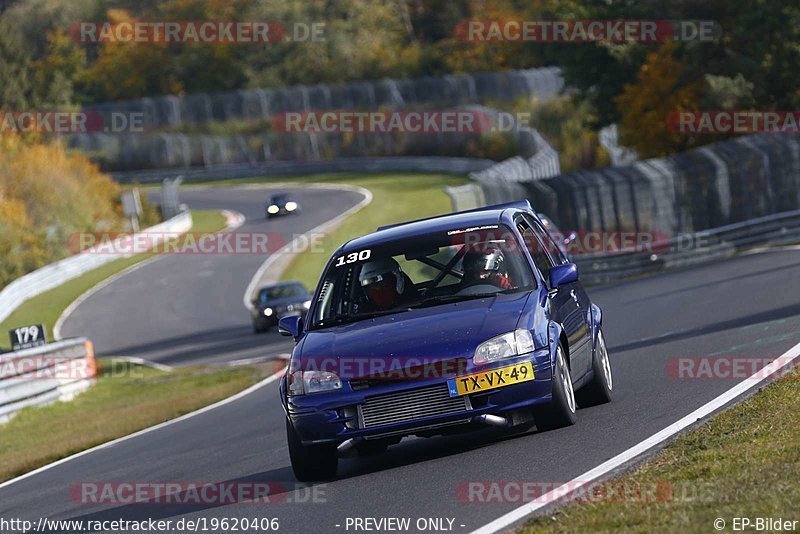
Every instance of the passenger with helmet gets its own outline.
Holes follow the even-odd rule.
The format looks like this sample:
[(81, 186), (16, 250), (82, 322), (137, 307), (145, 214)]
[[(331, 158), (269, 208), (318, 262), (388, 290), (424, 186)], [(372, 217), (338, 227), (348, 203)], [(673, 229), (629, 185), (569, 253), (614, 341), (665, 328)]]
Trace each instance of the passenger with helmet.
[(504, 267), (505, 259), (502, 251), (495, 244), (482, 247), (472, 248), (466, 252), (462, 261), (463, 278), (461, 284), (465, 287), (482, 284), (490, 284), (502, 289), (510, 289), (515, 287)]
[(368, 262), (363, 265), (359, 274), (359, 283), (364, 291), (367, 301), (359, 307), (358, 313), (390, 309), (405, 303), (409, 303), (415, 300), (417, 293), (411, 280), (401, 269), (397, 261), (390, 257), (377, 258)]

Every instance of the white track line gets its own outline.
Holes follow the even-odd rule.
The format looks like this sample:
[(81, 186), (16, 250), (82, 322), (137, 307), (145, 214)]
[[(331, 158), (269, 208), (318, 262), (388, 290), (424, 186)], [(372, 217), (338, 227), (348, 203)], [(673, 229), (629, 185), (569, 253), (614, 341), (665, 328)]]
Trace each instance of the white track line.
[[(120, 278), (145, 266), (156, 260), (165, 256), (164, 254), (159, 254), (147, 259), (136, 263), (109, 277), (93, 286), (79, 296), (64, 309), (53, 327), (53, 336), (55, 340), (61, 340), (61, 330), (65, 321), (83, 302), (102, 289), (106, 287)], [(229, 210), (221, 210), (226, 219), (226, 227), (219, 232), (227, 232), (235, 230), (245, 222), (245, 216), (241, 213)]]
[[(73, 460), (92, 453), (188, 419), (228, 404), (237, 400), (273, 382), (283, 376), (285, 368), (239, 393), (213, 404), (190, 413), (86, 450), (36, 469), (18, 477), (0, 484), (1, 489)], [(336, 217), (312, 229), (309, 233), (334, 226), (350, 215), (358, 211), (372, 201), (372, 193), (365, 189), (352, 186), (330, 186), (326, 184), (312, 184), (316, 188), (354, 190), (364, 195), (364, 199), (355, 206)], [(56, 324), (59, 328), (69, 314), (83, 301), (93, 293), (130, 271), (163, 256), (163, 254), (136, 264), (126, 269), (95, 286), (76, 299), (62, 314)], [(269, 257), (259, 270), (249, 285), (257, 285), (257, 279), (279, 255), (287, 251), (291, 243)], [(235, 212), (227, 212), (226, 217), (229, 223), (238, 222), (235, 227), (228, 226), (225, 231), (231, 231), (244, 223), (245, 219), (242, 214), (238, 214), (241, 218), (227, 215)], [(249, 305), (246, 292), (245, 297), (245, 305)]]
[(253, 392), (273, 382), (283, 376), (286, 368), (270, 376), (248, 388), (232, 396), (205, 407), (171, 420), (156, 425), (136, 432), (75, 454), (39, 468), (13, 479), (0, 484), (1, 489), (48, 470), (60, 465), (81, 457), (155, 431), (205, 413), (236, 401)]
[(157, 370), (166, 372), (174, 370), (174, 367), (156, 362), (137, 357), (120, 357), (113, 357), (110, 359), (117, 361), (121, 361), (152, 368)]
[(800, 342), (759, 371), (693, 412), (655, 434), (618, 455), (567, 483), (475, 530), (472, 534), (492, 534), (513, 524), (540, 509), (578, 491), (585, 486), (591, 486), (592, 481), (599, 479), (668, 440), (680, 432), (725, 406), (779, 371), (800, 356)]

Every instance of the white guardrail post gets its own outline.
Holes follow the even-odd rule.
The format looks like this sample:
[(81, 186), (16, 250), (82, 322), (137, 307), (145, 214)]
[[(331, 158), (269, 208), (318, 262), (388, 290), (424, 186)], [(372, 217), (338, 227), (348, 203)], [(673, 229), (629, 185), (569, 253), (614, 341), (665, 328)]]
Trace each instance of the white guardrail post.
[(96, 378), (97, 372), (92, 342), (84, 338), (75, 338), (28, 349), (0, 354), (0, 424), (5, 423), (19, 410), (32, 406), (39, 406), (58, 401), (67, 401), (93, 384)]

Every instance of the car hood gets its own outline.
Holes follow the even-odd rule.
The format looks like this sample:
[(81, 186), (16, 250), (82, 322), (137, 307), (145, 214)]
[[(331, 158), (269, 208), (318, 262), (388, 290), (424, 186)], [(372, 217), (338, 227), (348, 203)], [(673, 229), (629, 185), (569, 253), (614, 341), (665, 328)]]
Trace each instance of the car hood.
[(316, 368), (332, 370), (331, 364), (344, 368), (342, 359), (351, 363), (368, 361), (371, 365), (352, 365), (342, 378), (374, 375), (377, 369), (424, 365), (439, 361), (471, 358), (479, 344), (495, 336), (514, 330), (524, 309), (529, 293), (525, 292), (471, 300), (412, 310), (310, 332), (305, 335), (298, 356), (304, 369)]

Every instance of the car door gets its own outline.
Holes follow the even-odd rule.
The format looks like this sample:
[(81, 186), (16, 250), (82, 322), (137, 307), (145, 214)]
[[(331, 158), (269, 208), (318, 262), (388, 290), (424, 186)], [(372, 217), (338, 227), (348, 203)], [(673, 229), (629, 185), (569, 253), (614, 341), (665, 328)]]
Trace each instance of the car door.
[(541, 274), (549, 294), (549, 303), (553, 319), (561, 324), (568, 339), (571, 371), (573, 381), (580, 379), (588, 372), (591, 364), (590, 328), (586, 320), (589, 305), (580, 298), (585, 294), (578, 281), (556, 288), (549, 288), (549, 273), (551, 268), (566, 261), (550, 238), (533, 219), (522, 216), (518, 222), (518, 228), (525, 241), (526, 247), (534, 263)]

